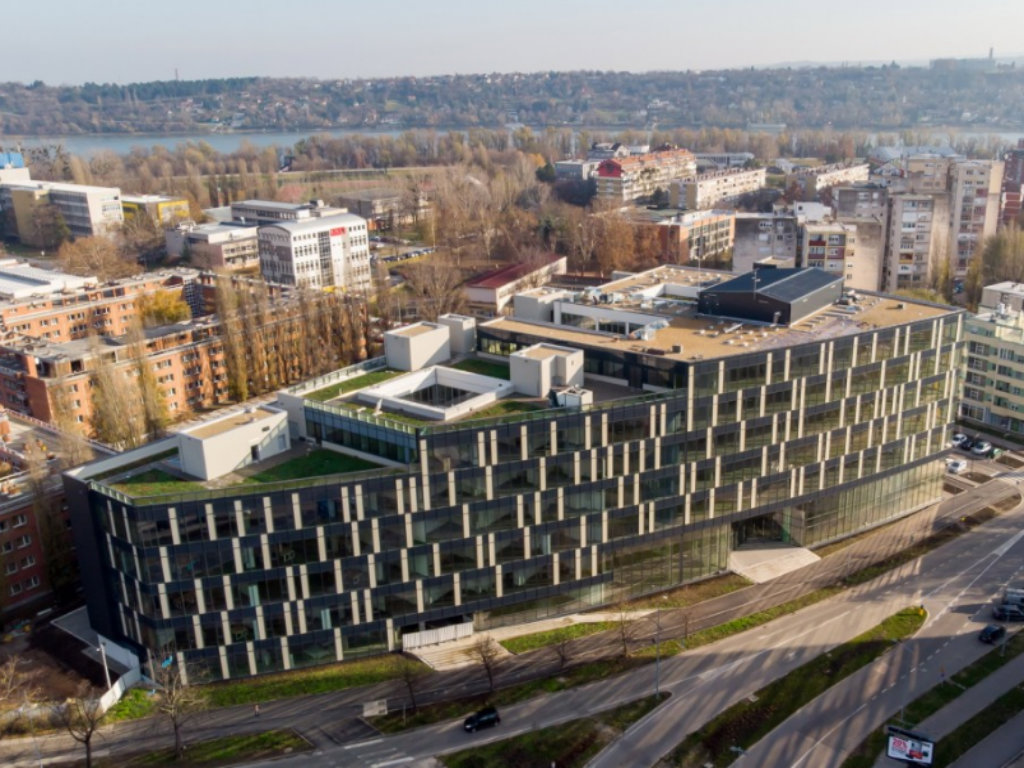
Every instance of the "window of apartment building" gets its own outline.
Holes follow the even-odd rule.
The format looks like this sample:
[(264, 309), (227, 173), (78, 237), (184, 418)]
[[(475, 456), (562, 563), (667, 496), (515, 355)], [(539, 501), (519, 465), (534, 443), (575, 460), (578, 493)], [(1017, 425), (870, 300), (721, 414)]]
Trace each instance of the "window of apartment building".
[(19, 514), (13, 518), (12, 528), (13, 527), (15, 528), (23, 526), (27, 524), (27, 516), (23, 514)]
[(35, 565), (36, 561), (35, 557), (33, 555), (29, 555), (22, 559), (20, 566), (22, 568), (27, 568)]
[(11, 595), (16, 595), (21, 593), (23, 588), (20, 583), (15, 583), (10, 585), (9, 591)]
[(10, 539), (0, 544), (0, 553), (8, 553), (13, 551), (14, 547), (13, 543)]
[(41, 582), (40, 578), (37, 576), (33, 576), (24, 582), (25, 589), (32, 589), (40, 586)]
[(16, 541), (16, 545), (19, 549), (27, 547), (31, 544), (31, 537), (28, 535), (21, 535)]
[(18, 565), (14, 562), (8, 562), (5, 566), (4, 570), (6, 575), (10, 575), (18, 571)]

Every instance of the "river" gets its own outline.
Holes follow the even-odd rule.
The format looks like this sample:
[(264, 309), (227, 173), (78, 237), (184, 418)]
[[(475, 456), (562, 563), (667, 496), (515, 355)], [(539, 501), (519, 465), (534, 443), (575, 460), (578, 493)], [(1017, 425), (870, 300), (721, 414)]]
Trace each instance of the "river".
[[(315, 134), (326, 134), (336, 137), (357, 135), (376, 136), (396, 136), (409, 130), (430, 130), (426, 129), (361, 130), (349, 129), (307, 130), (292, 131), (168, 134), (93, 134), (47, 137), (5, 138), (0, 135), (0, 149), (13, 150), (43, 145), (62, 144), (70, 154), (88, 158), (107, 150), (123, 156), (138, 147), (149, 149), (154, 146), (163, 146), (173, 150), (178, 144), (204, 141), (220, 153), (229, 154), (239, 149), (245, 141), (259, 148), (270, 147), (291, 148), (299, 141)], [(912, 129), (916, 132), (931, 134), (939, 144), (949, 144), (956, 140), (976, 139), (983, 140), (994, 136), (1009, 145), (1016, 145), (1018, 138), (1024, 138), (1024, 129), (1009, 132), (929, 126)], [(576, 129), (609, 134), (626, 129), (605, 127)], [(869, 141), (875, 144), (880, 136), (898, 136), (898, 132), (869, 132)], [(435, 129), (438, 134), (460, 129)], [(533, 128), (534, 132), (542, 132), (544, 128)], [(506, 130), (519, 126), (505, 126)]]

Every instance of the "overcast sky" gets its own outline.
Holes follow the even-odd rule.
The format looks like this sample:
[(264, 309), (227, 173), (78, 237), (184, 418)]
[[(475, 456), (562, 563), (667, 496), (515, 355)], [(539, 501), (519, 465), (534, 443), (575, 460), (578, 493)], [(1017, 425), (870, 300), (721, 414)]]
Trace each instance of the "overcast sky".
[(994, 46), (997, 58), (1024, 55), (1024, 4), (1018, 0), (867, 0), (840, 2), (800, 0), (441, 0), (174, 0), (165, 3), (138, 0), (21, 0), (7, 15), (0, 55), (0, 80), (66, 84), (174, 79), (176, 69), (181, 79), (255, 75), (333, 78), (584, 69), (640, 71), (733, 68), (791, 62), (920, 61), (942, 56), (983, 57)]

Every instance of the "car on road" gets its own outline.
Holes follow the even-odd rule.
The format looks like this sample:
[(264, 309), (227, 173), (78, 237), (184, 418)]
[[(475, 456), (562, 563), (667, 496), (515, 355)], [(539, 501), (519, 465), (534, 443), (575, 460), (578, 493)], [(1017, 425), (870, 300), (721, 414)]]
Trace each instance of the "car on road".
[(964, 441), (968, 440), (967, 434), (959, 433), (954, 433), (951, 439), (951, 443), (953, 447), (959, 447)]
[(954, 474), (958, 474), (964, 471), (969, 467), (966, 461), (957, 459), (947, 459), (946, 464), (947, 471)]
[(979, 635), (979, 641), (990, 644), (996, 644), (1006, 636), (1006, 628), (997, 624), (990, 624), (983, 629)]
[(979, 440), (974, 442), (971, 448), (972, 454), (987, 457), (992, 453), (993, 447), (990, 442), (983, 440)]
[(1024, 621), (1024, 608), (1019, 605), (1005, 603), (996, 607), (993, 611), (993, 617), (999, 621)]
[(495, 707), (489, 706), (478, 711), (464, 720), (464, 730), (468, 732), (474, 732), (481, 728), (491, 727), (500, 723), (500, 717)]

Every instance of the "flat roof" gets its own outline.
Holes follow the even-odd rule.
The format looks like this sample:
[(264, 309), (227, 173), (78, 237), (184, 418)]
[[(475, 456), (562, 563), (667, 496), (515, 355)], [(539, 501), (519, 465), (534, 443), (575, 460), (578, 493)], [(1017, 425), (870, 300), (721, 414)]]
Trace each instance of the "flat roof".
[(246, 410), (193, 428), (181, 430), (180, 433), (200, 439), (205, 439), (226, 433), (242, 426), (271, 419), (279, 416), (280, 412), (260, 407), (250, 410)]
[[(954, 307), (943, 307), (920, 303), (905, 298), (863, 294), (859, 311), (847, 311), (850, 307), (830, 306), (789, 326), (775, 326), (697, 315), (695, 308), (681, 316), (665, 316), (668, 326), (654, 331), (649, 340), (629, 338), (620, 335), (540, 322), (502, 318), (483, 324), (480, 329), (504, 330), (535, 337), (540, 340), (592, 350), (609, 349), (622, 352), (645, 353), (678, 361), (736, 356), (762, 350), (779, 349), (826, 339), (837, 338), (867, 331), (940, 316), (956, 311)], [(677, 345), (682, 351), (672, 351)]]
[(541, 344), (521, 351), (520, 354), (530, 358), (540, 360), (570, 354), (574, 350), (557, 348), (548, 345)]
[(443, 327), (436, 324), (432, 324), (424, 322), (420, 322), (412, 325), (388, 331), (387, 333), (402, 336), (413, 337), (436, 330)]
[[(263, 225), (260, 229), (281, 229), (290, 233), (312, 232), (336, 227), (340, 225), (364, 225), (366, 220), (356, 215), (345, 212), (329, 213), (329, 215), (296, 221), (282, 221)], [(329, 209), (318, 209), (322, 212)], [(333, 209), (341, 211), (343, 209)]]

